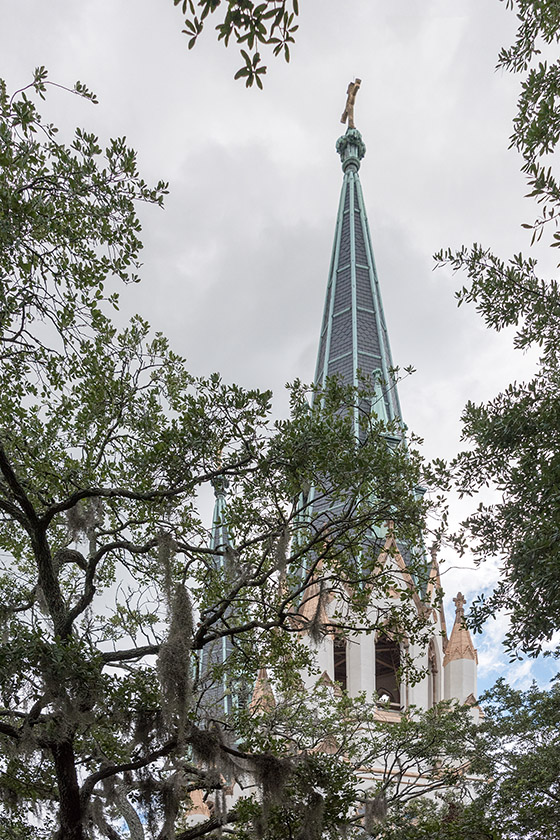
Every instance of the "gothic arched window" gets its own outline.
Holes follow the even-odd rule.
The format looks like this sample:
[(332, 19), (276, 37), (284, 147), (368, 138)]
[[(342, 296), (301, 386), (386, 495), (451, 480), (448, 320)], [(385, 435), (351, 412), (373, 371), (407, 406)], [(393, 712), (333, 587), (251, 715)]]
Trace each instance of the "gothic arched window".
[(347, 669), (347, 643), (345, 638), (336, 635), (333, 640), (334, 677), (334, 681), (340, 684), (342, 689), (346, 691), (348, 678)]
[(440, 700), (439, 681), (439, 676), (436, 651), (434, 641), (431, 639), (428, 649), (428, 707), (430, 708), (437, 704)]
[(398, 672), (400, 665), (400, 645), (385, 634), (380, 634), (377, 639), (375, 645), (375, 689), (380, 702), (389, 703), (392, 708), (401, 708), (401, 699)]

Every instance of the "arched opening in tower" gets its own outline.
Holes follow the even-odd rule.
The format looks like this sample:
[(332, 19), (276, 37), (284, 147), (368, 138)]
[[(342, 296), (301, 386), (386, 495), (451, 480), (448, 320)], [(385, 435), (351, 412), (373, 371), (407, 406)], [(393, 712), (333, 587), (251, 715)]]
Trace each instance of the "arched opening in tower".
[(389, 703), (391, 708), (400, 709), (401, 705), (401, 697), (398, 673), (400, 666), (400, 647), (398, 643), (386, 635), (382, 634), (377, 637), (375, 648), (375, 689), (380, 703)]
[(347, 643), (345, 638), (335, 636), (333, 643), (334, 669), (334, 681), (338, 683), (344, 691), (347, 689), (347, 682), (348, 678), (347, 669)]

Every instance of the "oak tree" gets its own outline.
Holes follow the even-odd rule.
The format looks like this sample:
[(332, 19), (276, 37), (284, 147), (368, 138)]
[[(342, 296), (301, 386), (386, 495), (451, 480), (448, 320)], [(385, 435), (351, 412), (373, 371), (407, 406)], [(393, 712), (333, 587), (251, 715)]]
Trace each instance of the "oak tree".
[[(0, 790), (10, 823), (0, 823), (4, 837), (51, 836), (72, 840), (94, 837), (175, 840), (214, 835), (224, 826), (241, 837), (260, 836), (274, 802), (269, 770), (281, 774), (296, 796), (314, 798), (324, 831), (339, 832), (358, 782), (349, 780), (347, 758), (328, 763), (315, 753), (337, 720), (340, 740), (348, 743), (340, 718), (335, 700), (321, 713), (301, 683), (301, 674), (314, 668), (308, 637), (316, 639), (329, 632), (374, 632), (382, 623), (412, 640), (424, 637), (432, 611), (412, 606), (413, 592), (400, 572), (378, 558), (388, 527), (408, 550), (411, 570), (420, 582), (426, 573), (420, 539), (430, 501), (414, 489), (430, 480), (413, 440), (399, 442), (396, 429), (364, 411), (362, 437), (357, 442), (349, 414), (366, 396), (333, 380), (323, 392), (292, 385), (290, 417), (282, 422), (271, 419), (271, 394), (224, 384), (217, 374), (195, 379), (162, 337), (137, 316), (120, 330), (110, 320), (118, 280), (134, 280), (140, 245), (136, 205), (140, 200), (160, 204), (166, 186), (148, 187), (137, 173), (134, 154), (120, 139), (103, 149), (96, 136), (79, 129), (68, 146), (39, 115), (32, 95), (45, 96), (49, 80), (41, 67), (30, 86), (12, 95), (0, 86), (0, 293), (0, 615), (3, 642), (0, 651)], [(251, 699), (258, 669), (266, 669), (278, 699), (277, 711), (257, 709)], [(227, 490), (228, 501), (213, 526), (222, 536), (212, 542), (204, 498)], [(191, 793), (213, 805), (201, 825), (188, 822)], [(256, 779), (252, 796), (227, 809), (226, 790)], [(299, 704), (291, 733), (273, 723)], [(316, 586), (314, 615), (302, 609), (312, 583)], [(326, 623), (323, 606), (333, 596), (339, 607)], [(318, 778), (328, 781), (326, 796), (318, 793)], [(75, 92), (92, 97), (81, 84)]]
[[(515, 349), (537, 348), (541, 357), (534, 377), (526, 382), (514, 382), (487, 404), (468, 403), (463, 413), (463, 437), (470, 447), (459, 455), (454, 465), (457, 485), (461, 493), (474, 496), (482, 486), (495, 487), (500, 501), (480, 505), (466, 521), (467, 536), (480, 561), (489, 556), (500, 558), (503, 573), (495, 590), (488, 598), (481, 597), (470, 615), (474, 626), (479, 629), (486, 618), (505, 608), (511, 617), (511, 627), (506, 640), (507, 647), (534, 655), (549, 645), (560, 624), (560, 439), (560, 403), (558, 399), (560, 368), (557, 337), (560, 329), (560, 292), (556, 278), (539, 277), (536, 258), (519, 253), (505, 260), (486, 247), (477, 245), (439, 253), (435, 259), (465, 273), (469, 281), (458, 293), (459, 303), (473, 303), (488, 327), (498, 330), (515, 327)], [(531, 244), (548, 238), (552, 248), (560, 244), (557, 222), (560, 211), (560, 191), (553, 165), (560, 125), (560, 64), (556, 51), (560, 36), (560, 11), (557, 3), (546, 0), (508, 0), (507, 6), (517, 11), (519, 26), (515, 43), (500, 53), (498, 67), (524, 75), (510, 143), (522, 155), (522, 169), (527, 179), (529, 195), (540, 208), (540, 215), (522, 226), (531, 232)], [(541, 50), (545, 50), (548, 58), (540, 60)]]

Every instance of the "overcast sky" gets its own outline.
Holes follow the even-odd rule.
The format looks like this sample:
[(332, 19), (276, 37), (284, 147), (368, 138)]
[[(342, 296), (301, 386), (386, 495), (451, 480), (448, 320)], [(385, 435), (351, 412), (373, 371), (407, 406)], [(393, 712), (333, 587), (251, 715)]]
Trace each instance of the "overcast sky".
[[(174, 349), (185, 356), (193, 373), (221, 372), (226, 380), (275, 390), (277, 412), (286, 411), (284, 383), (297, 377), (312, 380), (342, 173), (334, 145), (344, 128), (339, 121), (349, 80), (362, 78), (355, 118), (368, 149), (360, 171), (395, 364), (414, 366), (418, 372), (399, 387), (407, 426), (424, 438), (426, 456), (452, 457), (459, 447), (461, 409), (466, 401), (488, 399), (510, 381), (531, 372), (533, 361), (512, 350), (510, 336), (487, 332), (473, 309), (455, 307), (454, 294), (462, 279), (433, 268), (432, 254), (443, 247), (482, 242), (506, 258), (530, 245), (519, 224), (532, 219), (516, 154), (507, 148), (519, 80), (494, 70), (498, 49), (512, 40), (516, 21), (500, 0), (301, 0), (300, 28), (290, 65), (271, 59), (264, 91), (248, 90), (232, 76), (240, 65), (236, 50), (216, 44), (210, 26), (195, 50), (188, 52), (179, 12), (170, 0), (2, 0), (1, 73), (12, 89), (27, 83), (34, 66), (45, 64), (53, 81), (72, 85), (78, 78), (99, 95), (97, 107), (54, 90), (42, 112), (69, 132), (77, 123), (99, 134), (101, 140), (124, 135), (137, 150), (142, 173), (147, 181), (168, 180), (171, 191), (164, 210), (143, 208), (144, 283), (122, 292), (123, 312), (139, 312), (170, 337)], [(495, 642), (504, 628), (501, 620), (475, 639), (480, 655), (479, 686), (483, 689), (503, 674), (524, 688), (534, 673), (543, 681), (550, 669), (525, 662), (510, 666)], [(474, 574), (444, 550), (443, 579), (449, 602), (460, 587), (469, 600), (496, 575), (491, 564)], [(451, 500), (455, 521), (470, 509)]]

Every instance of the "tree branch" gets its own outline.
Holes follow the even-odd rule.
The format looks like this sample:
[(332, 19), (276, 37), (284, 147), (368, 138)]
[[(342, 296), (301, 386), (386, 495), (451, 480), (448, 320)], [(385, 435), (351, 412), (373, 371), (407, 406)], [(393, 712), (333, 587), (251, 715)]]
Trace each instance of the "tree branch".
[(12, 738), (15, 740), (19, 740), (21, 736), (17, 729), (7, 724), (0, 722), (0, 733)]
[[(6, 481), (8, 486), (30, 525), (37, 526), (38, 522), (37, 514), (32, 504), (18, 479), (5, 451), (4, 447), (0, 443), (0, 469)], [(25, 525), (25, 521), (20, 516), (19, 520)]]
[(192, 828), (182, 832), (175, 836), (175, 840), (196, 840), (196, 838), (202, 837), (215, 829), (218, 829), (227, 824), (236, 822), (239, 818), (235, 811), (231, 810), (226, 815), (213, 817), (208, 820), (204, 823), (196, 825)]
[(177, 746), (177, 740), (176, 738), (169, 741), (157, 750), (155, 750), (142, 758), (129, 762), (116, 765), (107, 766), (87, 777), (83, 782), (80, 793), (81, 800), (83, 805), (91, 795), (97, 783), (102, 780), (118, 774), (142, 768), (150, 764), (158, 759), (167, 755), (173, 751)]
[(101, 654), (101, 660), (104, 666), (114, 662), (133, 661), (148, 655), (155, 655), (159, 653), (160, 645), (148, 645), (121, 651), (105, 652)]

